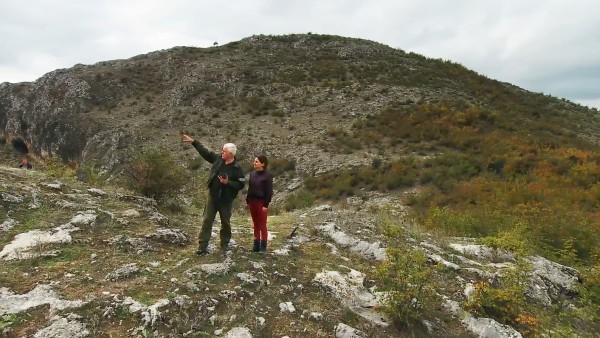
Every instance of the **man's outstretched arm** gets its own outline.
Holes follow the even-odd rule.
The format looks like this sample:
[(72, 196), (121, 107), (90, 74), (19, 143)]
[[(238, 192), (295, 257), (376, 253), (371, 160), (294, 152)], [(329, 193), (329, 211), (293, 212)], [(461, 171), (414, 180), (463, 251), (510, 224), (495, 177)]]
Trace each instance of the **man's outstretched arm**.
[(185, 134), (181, 134), (182, 140), (182, 142), (192, 144), (192, 145), (205, 160), (211, 163), (213, 163), (218, 157), (219, 156), (215, 153), (210, 151), (203, 146), (199, 141), (192, 138), (189, 135)]

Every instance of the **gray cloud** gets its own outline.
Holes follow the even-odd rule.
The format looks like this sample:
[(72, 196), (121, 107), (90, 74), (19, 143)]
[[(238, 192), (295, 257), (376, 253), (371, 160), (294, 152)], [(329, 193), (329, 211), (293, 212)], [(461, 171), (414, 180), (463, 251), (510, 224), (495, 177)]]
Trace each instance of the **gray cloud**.
[(205, 47), (217, 42), (221, 44), (258, 34), (321, 33), (368, 39), (430, 57), (454, 61), (485, 76), (514, 84), (525, 89), (548, 94), (592, 106), (600, 107), (600, 49), (600, 2), (593, 0), (578, 0), (570, 2), (559, 0), (509, 0), (501, 2), (466, 0), (460, 2), (447, 0), (413, 1), (363, 0), (298, 0), (210, 1), (172, 0), (168, 2), (156, 0), (105, 1), (73, 0), (3, 0), (0, 4), (0, 82), (31, 81), (54, 69), (69, 67), (77, 63), (91, 64), (99, 61), (126, 58), (156, 50), (183, 45)]

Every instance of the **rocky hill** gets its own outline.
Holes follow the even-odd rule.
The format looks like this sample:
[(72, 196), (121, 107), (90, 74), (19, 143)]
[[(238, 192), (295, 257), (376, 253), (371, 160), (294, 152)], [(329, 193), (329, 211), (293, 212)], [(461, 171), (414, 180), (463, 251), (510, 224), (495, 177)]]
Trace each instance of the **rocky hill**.
[[(600, 237), (600, 156), (598, 111), (483, 77), (455, 63), (427, 58), (369, 41), (333, 36), (307, 34), (280, 36), (254, 36), (222, 46), (207, 48), (178, 47), (135, 57), (53, 71), (32, 83), (0, 84), (0, 129), (5, 146), (0, 159), (0, 331), (7, 337), (185, 337), (210, 336), (243, 337), (389, 337), (422, 336), (448, 337), (593, 336), (600, 332), (600, 254), (595, 247)], [(275, 197), (269, 217), (270, 252), (259, 256), (248, 251), (252, 238), (251, 223), (239, 197), (233, 219), (235, 245), (228, 253), (211, 246), (207, 257), (193, 255), (205, 196), (201, 182), (206, 168), (192, 148), (181, 143), (180, 132), (186, 132), (216, 150), (226, 141), (239, 144), (238, 158), (246, 167), (257, 152), (268, 153), (275, 176)], [(122, 184), (138, 156), (157, 149), (167, 152), (169, 164), (192, 174), (178, 196), (160, 204)], [(19, 156), (30, 157), (34, 170), (15, 169)]]
[(248, 156), (257, 151), (265, 151), (272, 155), (295, 159), (301, 172), (323, 171), (355, 161), (367, 162), (380, 150), (376, 148), (348, 157), (320, 143), (332, 142), (331, 128), (350, 130), (355, 122), (377, 114), (387, 108), (442, 101), (461, 102), (507, 114), (517, 113), (519, 121), (525, 122), (543, 117), (549, 121), (569, 115), (568, 123), (553, 127), (593, 140), (597, 139), (598, 115), (578, 105), (539, 94), (531, 93), (514, 86), (482, 77), (457, 64), (427, 58), (366, 40), (309, 34), (282, 36), (254, 36), (222, 46), (209, 48), (176, 47), (123, 60), (116, 60), (52, 71), (33, 83), (0, 84), (0, 128), (10, 146), (43, 158), (56, 155), (66, 162), (89, 162), (110, 170), (125, 162), (132, 152), (149, 147), (164, 147), (185, 158), (189, 157), (179, 143), (179, 132), (186, 131), (204, 139), (208, 144), (218, 147), (226, 140), (239, 144)]

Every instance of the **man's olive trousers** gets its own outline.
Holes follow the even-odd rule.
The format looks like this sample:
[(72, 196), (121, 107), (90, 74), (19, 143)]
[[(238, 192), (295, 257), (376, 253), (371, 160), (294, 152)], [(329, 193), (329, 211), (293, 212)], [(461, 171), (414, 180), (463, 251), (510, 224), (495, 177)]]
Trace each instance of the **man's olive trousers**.
[(208, 200), (205, 206), (202, 225), (198, 239), (199, 245), (198, 250), (206, 250), (208, 246), (212, 232), (212, 228), (217, 212), (219, 213), (221, 222), (220, 237), (220, 246), (223, 248), (227, 248), (231, 239), (231, 225), (230, 221), (232, 213), (232, 202), (224, 202), (209, 196)]

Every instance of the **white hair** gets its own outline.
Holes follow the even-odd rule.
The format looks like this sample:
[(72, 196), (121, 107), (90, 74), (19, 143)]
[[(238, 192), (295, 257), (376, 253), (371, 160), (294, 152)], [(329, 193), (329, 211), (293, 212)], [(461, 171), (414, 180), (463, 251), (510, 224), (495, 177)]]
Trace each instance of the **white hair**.
[(234, 157), (236, 155), (237, 149), (236, 145), (232, 143), (226, 143), (225, 145), (224, 143), (223, 149), (225, 149), (231, 153)]

